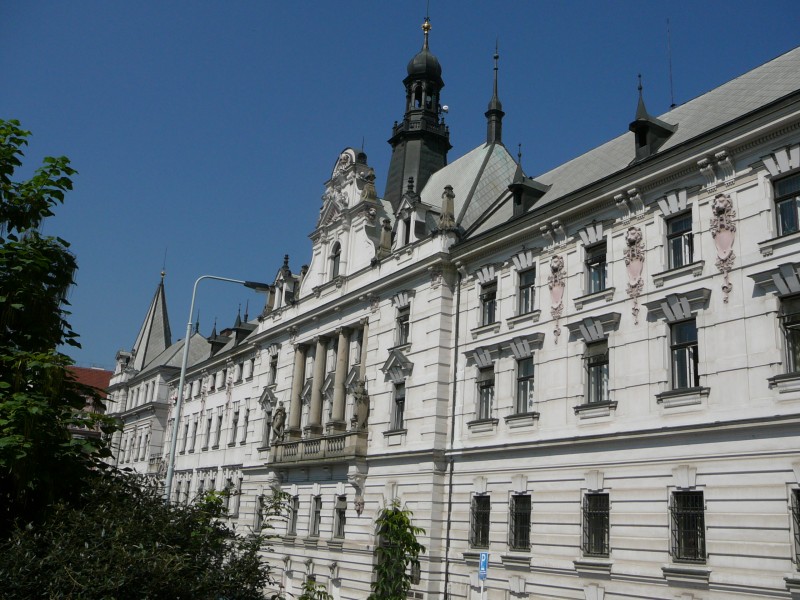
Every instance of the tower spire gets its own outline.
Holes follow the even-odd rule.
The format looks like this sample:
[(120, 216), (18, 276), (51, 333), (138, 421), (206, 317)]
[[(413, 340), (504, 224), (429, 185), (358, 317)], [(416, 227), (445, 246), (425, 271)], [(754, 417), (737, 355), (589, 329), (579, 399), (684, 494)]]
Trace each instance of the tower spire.
[(502, 119), (505, 114), (502, 109), (502, 104), (499, 99), (498, 92), (498, 63), (499, 57), (498, 46), (499, 46), (497, 39), (494, 56), (494, 71), (493, 94), (488, 106), (488, 109), (485, 114), (487, 121), (487, 144), (494, 143), (502, 143)]

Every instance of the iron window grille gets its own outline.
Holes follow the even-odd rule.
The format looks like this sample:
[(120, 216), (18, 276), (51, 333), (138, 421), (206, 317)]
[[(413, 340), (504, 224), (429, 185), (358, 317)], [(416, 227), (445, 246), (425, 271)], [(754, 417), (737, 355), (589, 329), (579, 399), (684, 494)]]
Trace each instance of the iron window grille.
[(397, 326), (396, 333), (396, 345), (401, 346), (409, 343), (410, 335), (410, 306), (406, 306), (398, 309), (396, 321)]
[(531, 496), (527, 494), (511, 495), (510, 502), (509, 529), (509, 548), (517, 550), (530, 550)]
[(334, 511), (335, 520), (334, 525), (334, 531), (333, 538), (345, 538), (346, 514), (346, 509), (347, 503), (346, 496), (342, 495), (341, 496), (337, 496)]
[(606, 243), (604, 242), (586, 249), (586, 256), (585, 263), (587, 287), (587, 294), (592, 294), (606, 290)]
[(705, 522), (704, 518), (705, 510), (703, 492), (693, 491), (672, 492), (670, 509), (671, 515), (671, 554), (674, 560), (687, 562), (704, 563), (706, 559), (705, 540)]
[(534, 384), (534, 370), (533, 357), (528, 357), (517, 361), (517, 388), (515, 412), (518, 414), (527, 413), (533, 400)]
[(519, 280), (518, 314), (523, 315), (534, 311), (535, 291), (535, 285), (536, 273), (535, 269), (530, 269), (519, 273)]
[(586, 493), (583, 499), (583, 522), (582, 550), (585, 556), (607, 557), (609, 553), (610, 506), (608, 493)]
[(393, 430), (401, 430), (405, 428), (404, 416), (406, 396), (405, 383), (399, 383), (395, 384), (394, 393), (394, 399), (392, 415), (391, 428)]
[(299, 510), (299, 496), (294, 496), (289, 500), (287, 515), (287, 535), (296, 535)]
[(694, 260), (692, 224), (692, 217), (690, 211), (667, 220), (668, 269), (672, 269), (691, 264)]
[(800, 173), (792, 176), (784, 178), (774, 182), (774, 186), (778, 233), (779, 236), (786, 235), (800, 230), (800, 220), (798, 217), (798, 209), (800, 206)]
[(796, 296), (795, 297), (783, 299), (781, 305), (781, 312), (780, 319), (785, 340), (786, 356), (786, 369), (787, 373), (795, 373), (800, 371), (800, 297)]
[(698, 340), (696, 323), (694, 319), (671, 325), (672, 384), (674, 389), (685, 389), (699, 386), (698, 359)]
[(608, 346), (606, 341), (601, 341), (586, 345), (586, 355), (584, 359), (586, 372), (587, 387), (586, 402), (589, 404), (603, 402), (607, 402), (610, 400), (608, 383), (609, 377), (609, 365)]
[(490, 515), (491, 509), (490, 497), (487, 495), (475, 495), (472, 498), (471, 515), (470, 543), (473, 548), (489, 548)]
[(321, 496), (314, 496), (312, 499), (312, 505), (311, 520), (309, 530), (309, 535), (313, 537), (318, 537), (320, 533), (322, 502)]
[(481, 289), (480, 299), (481, 305), (481, 325), (488, 325), (496, 322), (497, 294), (497, 283), (491, 283), (482, 286)]
[(494, 378), (494, 369), (490, 367), (486, 369), (480, 369), (478, 377), (478, 401), (477, 420), (491, 419), (493, 403), (495, 383)]
[(793, 489), (791, 496), (791, 507), (793, 527), (794, 551), (796, 564), (800, 564), (800, 489)]

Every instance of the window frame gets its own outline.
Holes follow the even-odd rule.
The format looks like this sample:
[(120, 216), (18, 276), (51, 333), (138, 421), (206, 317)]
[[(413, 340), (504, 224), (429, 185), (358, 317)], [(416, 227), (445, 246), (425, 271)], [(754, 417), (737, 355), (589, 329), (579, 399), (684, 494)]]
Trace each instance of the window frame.
[(800, 564), (800, 489), (794, 488), (790, 490), (790, 510), (792, 526), (793, 550), (794, 559), (797, 569)]
[(518, 272), (518, 290), (517, 305), (518, 315), (529, 314), (535, 310), (536, 290), (536, 267), (531, 268)]
[(582, 541), (581, 548), (584, 556), (601, 557), (608, 557), (610, 553), (610, 495), (606, 492), (587, 492), (583, 494), (582, 511)]
[[(698, 332), (695, 318), (670, 323), (670, 362), (672, 390), (682, 390), (695, 388), (700, 386), (699, 373), (699, 355)], [(679, 328), (693, 323), (694, 338), (687, 341), (676, 342), (677, 335)], [(683, 366), (678, 365), (685, 362)]]
[(470, 534), (469, 543), (472, 548), (489, 548), (490, 541), (491, 507), (491, 500), (489, 494), (474, 494), (471, 499), (470, 514)]
[(604, 238), (603, 240), (585, 248), (584, 271), (585, 269), (585, 295), (599, 293), (607, 289), (607, 243)]
[(510, 549), (521, 551), (530, 551), (530, 539), (531, 527), (532, 505), (531, 495), (528, 493), (515, 493), (510, 496), (509, 503), (509, 528), (508, 545)]
[(287, 536), (295, 536), (297, 533), (297, 528), (299, 512), (299, 496), (295, 495), (288, 500), (287, 515)]
[[(670, 496), (670, 555), (675, 562), (702, 564), (706, 562), (705, 500), (703, 491), (697, 490), (674, 490)], [(683, 503), (687, 505), (678, 506)]]
[(586, 387), (585, 404), (597, 404), (610, 402), (610, 390), (609, 386), (610, 372), (609, 350), (607, 338), (586, 344), (586, 352), (584, 356), (585, 382)]
[[(535, 367), (533, 357), (533, 353), (529, 357), (521, 358), (516, 361), (516, 386), (515, 409), (515, 414), (526, 414), (531, 412), (531, 405), (533, 398), (533, 394), (535, 387)], [(530, 374), (522, 374), (522, 363), (530, 363)]]
[(337, 495), (334, 507), (334, 519), (333, 538), (337, 539), (341, 539), (345, 538), (346, 518), (347, 499), (346, 495)]
[(392, 408), (390, 428), (391, 431), (399, 431), (405, 429), (406, 385), (405, 387), (405, 382), (399, 382), (394, 384), (392, 403)]
[(404, 346), (410, 343), (410, 304), (400, 307), (398, 307), (396, 317), (395, 346)]
[[(800, 172), (796, 172), (772, 181), (773, 192), (774, 194), (775, 218), (778, 237), (780, 237), (800, 231)], [(794, 220), (793, 227), (788, 229), (784, 226), (783, 212), (780, 205), (789, 205), (793, 203), (792, 219)], [(791, 191), (781, 194), (779, 192), (779, 187), (790, 181), (797, 181), (797, 190)]]
[(330, 256), (331, 266), (331, 271), (330, 280), (333, 280), (340, 276), (341, 258), (341, 251), (342, 253), (341, 243), (337, 241), (334, 245), (331, 252)]
[(496, 323), (498, 319), (497, 308), (497, 292), (498, 288), (496, 279), (480, 286), (480, 326), (486, 326), (491, 325)]
[(321, 495), (312, 496), (310, 517), (309, 524), (309, 537), (320, 537), (322, 505), (322, 499)]
[(494, 365), (488, 367), (479, 369), (478, 375), (476, 381), (476, 390), (477, 394), (476, 409), (476, 416), (477, 420), (487, 420), (492, 418), (494, 405), (495, 391), (495, 376)]
[(800, 373), (800, 295), (794, 295), (781, 298), (781, 306), (779, 316), (781, 329), (784, 339), (785, 369), (787, 374)]
[[(693, 219), (691, 210), (687, 210), (670, 216), (665, 218), (667, 261), (667, 269), (670, 270), (686, 266), (694, 262), (694, 244)], [(672, 225), (687, 222), (689, 227), (675, 231), (671, 231)], [(677, 254), (676, 250), (681, 250)]]

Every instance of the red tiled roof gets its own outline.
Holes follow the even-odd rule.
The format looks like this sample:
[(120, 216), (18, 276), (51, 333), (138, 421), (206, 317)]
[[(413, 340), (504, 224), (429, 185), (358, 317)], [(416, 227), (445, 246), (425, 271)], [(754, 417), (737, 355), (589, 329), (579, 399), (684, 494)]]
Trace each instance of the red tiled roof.
[[(109, 385), (113, 372), (108, 370), (97, 368), (70, 366), (69, 369), (75, 376), (75, 378), (79, 383), (90, 386), (105, 392)], [(102, 392), (101, 397), (106, 398), (106, 394)]]

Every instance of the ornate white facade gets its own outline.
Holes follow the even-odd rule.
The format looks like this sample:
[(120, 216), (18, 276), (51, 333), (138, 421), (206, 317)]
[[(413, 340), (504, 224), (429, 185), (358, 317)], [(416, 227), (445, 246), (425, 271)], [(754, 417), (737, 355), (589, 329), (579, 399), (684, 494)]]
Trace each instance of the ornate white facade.
[[(442, 88), (441, 69), (428, 49), (427, 30), (424, 48), (408, 65), (406, 119), (392, 131), (395, 152), (385, 201), (376, 194), (373, 172), (363, 152), (349, 148), (341, 152), (326, 185), (308, 266), (294, 272), (284, 261), (262, 314), (206, 340), (196, 334), (179, 433), (174, 500), (185, 501), (202, 489), (238, 489), (229, 508), (238, 529), (260, 527), (260, 498), (278, 488), (291, 495), (289, 522), (280, 525), (271, 560), (287, 592), (297, 592), (308, 575), (326, 584), (335, 598), (359, 600), (370, 594), (377, 511), (395, 497), (413, 511), (427, 548), (414, 598), (479, 598), (478, 553), (490, 552), (487, 598), (675, 599), (792, 598), (800, 590), (800, 48), (655, 119), (641, 101), (628, 133), (541, 176), (528, 178), (501, 142), (501, 107), (495, 91), (488, 113), (487, 141), (445, 167), (417, 152), (421, 165), (411, 169), (416, 131), (430, 131), (445, 155), (447, 127), (425, 96)], [(162, 434), (169, 422), (166, 385), (177, 383), (177, 369), (151, 363), (119, 372), (111, 387), (126, 420), (118, 461), (155, 472), (145, 458), (163, 453)], [(144, 451), (127, 449), (142, 427), (146, 408), (152, 416)], [(131, 404), (131, 393), (152, 382), (149, 400)], [(413, 177), (388, 191), (413, 170), (423, 185), (418, 189)]]

